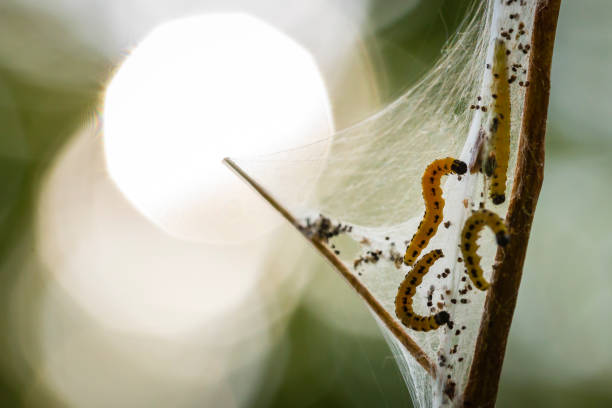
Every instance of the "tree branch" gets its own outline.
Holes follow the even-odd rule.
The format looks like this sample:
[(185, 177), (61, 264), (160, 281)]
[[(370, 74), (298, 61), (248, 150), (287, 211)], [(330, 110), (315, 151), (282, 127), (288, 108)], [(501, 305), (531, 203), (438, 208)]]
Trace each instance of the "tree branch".
[(526, 92), (513, 189), (506, 220), (511, 232), (511, 242), (505, 247), (500, 247), (497, 252), (492, 285), (488, 292), (473, 359), (463, 400), (464, 407), (493, 407), (495, 404), (508, 336), (516, 304), (531, 227), (536, 206), (543, 179), (545, 152), (545, 135), (550, 86), (550, 72), (557, 21), (561, 0), (539, 0), (535, 11), (528, 78), (530, 84)]
[[(317, 239), (304, 235), (307, 239), (333, 266), (348, 283), (362, 298), (387, 328), (391, 331), (394, 336), (427, 372), (435, 379), (436, 373), (436, 365), (432, 362), (428, 356), (406, 332), (398, 322), (384, 307), (366, 287), (348, 269), (342, 261), (323, 243)], [(245, 172), (231, 159), (225, 157), (224, 162), (227, 165), (259, 194), (290, 223), (299, 230), (299, 224), (293, 215), (275, 199), (258, 183)]]

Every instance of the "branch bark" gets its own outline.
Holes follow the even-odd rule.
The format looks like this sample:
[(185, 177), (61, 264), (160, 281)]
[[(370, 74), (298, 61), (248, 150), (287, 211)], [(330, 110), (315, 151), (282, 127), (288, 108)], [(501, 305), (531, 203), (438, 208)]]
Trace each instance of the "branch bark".
[(515, 174), (515, 178), (506, 220), (511, 232), (511, 242), (505, 247), (500, 247), (497, 252), (492, 285), (488, 293), (468, 380), (463, 399), (463, 407), (493, 407), (495, 404), (508, 336), (516, 304), (528, 242), (534, 214), (543, 179), (545, 152), (545, 136), (550, 86), (550, 73), (557, 22), (561, 0), (539, 0), (536, 7), (531, 46), (528, 80), (530, 84), (526, 92)]

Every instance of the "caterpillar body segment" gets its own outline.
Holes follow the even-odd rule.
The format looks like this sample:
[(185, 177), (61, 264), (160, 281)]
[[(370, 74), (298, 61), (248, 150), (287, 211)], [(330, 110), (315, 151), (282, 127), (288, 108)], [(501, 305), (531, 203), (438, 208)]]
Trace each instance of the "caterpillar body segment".
[(436, 160), (427, 166), (422, 179), (422, 190), (426, 208), (424, 217), (406, 250), (404, 257), (404, 263), (409, 266), (412, 266), (421, 252), (427, 245), (429, 241), (435, 234), (439, 225), (443, 218), (443, 210), (445, 202), (442, 196), (442, 191), (440, 187), (440, 180), (442, 176), (450, 174), (456, 174), (461, 175), (467, 173), (467, 165), (463, 162), (450, 157)]
[(477, 242), (481, 231), (485, 226), (490, 228), (495, 234), (497, 244), (501, 246), (507, 245), (509, 241), (509, 236), (503, 220), (496, 213), (482, 209), (473, 213), (466, 221), (461, 236), (461, 248), (468, 276), (474, 285), (481, 290), (487, 290), (490, 285), (483, 276), (483, 271), (480, 265), (481, 257), (476, 253), (479, 247)]
[(508, 78), (508, 65), (505, 42), (501, 39), (496, 39), (494, 49), (494, 56), (492, 68), (493, 79), (491, 89), (493, 102), (492, 107), (492, 116), (489, 125), (489, 132), (491, 139), (491, 148), (485, 160), (483, 169), (486, 175), (491, 178), (489, 195), (493, 203), (497, 205), (505, 202), (505, 195), (510, 146), (510, 123), (511, 115), (510, 84)]
[(440, 258), (444, 256), (442, 250), (438, 249), (426, 254), (416, 263), (412, 269), (406, 276), (404, 280), (399, 286), (395, 301), (395, 308), (397, 316), (405, 326), (417, 331), (427, 331), (434, 330), (449, 322), (450, 316), (445, 310), (428, 316), (422, 316), (414, 312), (413, 307), (413, 297), (416, 292), (416, 288), (422, 283), (422, 279), (427, 273), (432, 265)]

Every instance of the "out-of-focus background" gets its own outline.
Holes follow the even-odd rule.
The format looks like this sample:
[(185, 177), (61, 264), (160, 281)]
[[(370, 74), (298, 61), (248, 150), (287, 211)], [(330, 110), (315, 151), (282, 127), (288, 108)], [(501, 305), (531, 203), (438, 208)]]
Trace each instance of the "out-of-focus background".
[[(0, 406), (49, 407), (165, 406), (244, 407), (410, 407), (410, 397), (392, 356), (366, 308), (309, 246), (219, 164), (222, 156), (265, 153), (309, 143), (355, 123), (395, 99), (433, 65), (443, 45), (463, 18), (469, 1), (367, 0), (261, 1), (132, 0), (2, 0), (0, 10)], [(612, 192), (612, 139), (607, 121), (612, 109), (612, 25), (612, 3), (605, 0), (567, 1), (562, 5), (553, 69), (545, 176), (502, 377), (498, 406), (612, 407), (612, 326), (607, 322), (612, 303), (612, 219), (608, 210)]]

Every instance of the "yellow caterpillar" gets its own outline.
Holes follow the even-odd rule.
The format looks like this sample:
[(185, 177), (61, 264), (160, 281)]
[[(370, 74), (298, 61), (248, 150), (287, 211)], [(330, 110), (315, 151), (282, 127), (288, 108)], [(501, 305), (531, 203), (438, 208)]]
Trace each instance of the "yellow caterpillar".
[(442, 191), (440, 188), (440, 180), (443, 175), (454, 174), (463, 175), (467, 170), (467, 165), (463, 162), (450, 157), (434, 160), (426, 169), (422, 178), (422, 190), (426, 208), (424, 217), (406, 250), (404, 257), (404, 263), (410, 266), (415, 262), (421, 252), (427, 245), (429, 241), (435, 234), (439, 225), (443, 218), (443, 210), (445, 202), (442, 196)]
[(511, 117), (510, 84), (507, 75), (508, 64), (505, 44), (503, 40), (497, 39), (495, 43), (492, 71), (493, 79), (491, 89), (493, 101), (492, 112), (492, 116), (489, 127), (489, 131), (491, 139), (491, 149), (484, 163), (484, 171), (487, 176), (492, 178), (490, 185), (490, 198), (495, 205), (505, 202), (505, 194), (509, 156), (510, 142), (510, 121)]
[(416, 292), (416, 288), (421, 284), (423, 278), (427, 273), (432, 265), (440, 258), (444, 256), (442, 250), (438, 249), (430, 252), (423, 256), (414, 266), (412, 270), (408, 273), (398, 289), (395, 301), (395, 308), (397, 316), (405, 326), (418, 331), (427, 331), (434, 330), (447, 323), (450, 318), (449, 314), (445, 311), (441, 311), (433, 315), (427, 316), (422, 316), (415, 313), (412, 306), (413, 301), (413, 297)]
[(492, 229), (495, 234), (498, 245), (505, 246), (509, 241), (509, 237), (503, 219), (496, 214), (488, 210), (482, 209), (473, 213), (467, 220), (462, 231), (461, 242), (461, 248), (468, 275), (471, 280), (478, 289), (487, 290), (490, 285), (483, 277), (483, 271), (480, 265), (481, 258), (477, 253), (478, 246), (477, 242), (481, 229), (486, 226)]

